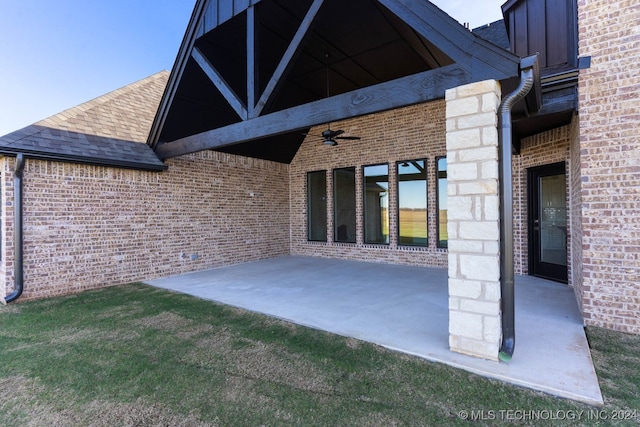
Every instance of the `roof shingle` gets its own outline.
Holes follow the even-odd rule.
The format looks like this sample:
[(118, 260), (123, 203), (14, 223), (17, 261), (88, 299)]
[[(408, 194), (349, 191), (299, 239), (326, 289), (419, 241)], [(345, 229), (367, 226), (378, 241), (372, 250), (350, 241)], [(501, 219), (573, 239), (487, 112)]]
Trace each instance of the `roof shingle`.
[(0, 137), (0, 154), (13, 155), (21, 152), (30, 157), (125, 167), (140, 169), (163, 170), (167, 168), (158, 158), (150, 147), (145, 143), (159, 103), (169, 76), (169, 71), (162, 71), (151, 76), (69, 109), (4, 136)]
[(504, 20), (499, 20), (494, 22), (478, 27), (472, 30), (474, 34), (475, 34), (487, 41), (488, 41), (506, 50), (510, 50), (510, 44)]

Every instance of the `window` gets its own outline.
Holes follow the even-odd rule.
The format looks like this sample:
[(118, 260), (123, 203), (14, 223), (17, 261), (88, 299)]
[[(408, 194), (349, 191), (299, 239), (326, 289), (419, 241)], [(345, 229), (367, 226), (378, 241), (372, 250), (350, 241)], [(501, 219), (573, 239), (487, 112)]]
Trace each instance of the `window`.
[(356, 195), (355, 172), (355, 167), (336, 169), (333, 172), (333, 186), (334, 208), (334, 241), (339, 242), (356, 243)]
[(423, 160), (413, 160), (398, 162), (398, 214), (399, 244), (403, 245), (424, 246), (428, 245), (427, 202), (427, 181), (426, 162)]
[(389, 244), (389, 223), (388, 200), (388, 164), (379, 165), (365, 166), (363, 169), (363, 182), (364, 192), (363, 201), (364, 223), (364, 242), (376, 244)]
[(437, 173), (437, 188), (438, 210), (438, 242), (437, 246), (441, 248), (447, 248), (448, 244), (447, 221), (447, 162), (446, 157), (440, 157), (436, 159)]
[(326, 175), (325, 171), (307, 172), (307, 211), (308, 241), (327, 241), (327, 204)]

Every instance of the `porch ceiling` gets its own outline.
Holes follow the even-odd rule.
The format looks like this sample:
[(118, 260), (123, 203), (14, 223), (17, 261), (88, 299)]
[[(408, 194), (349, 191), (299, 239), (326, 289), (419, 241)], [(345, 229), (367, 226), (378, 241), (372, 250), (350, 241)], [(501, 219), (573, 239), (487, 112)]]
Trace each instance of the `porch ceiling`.
[[(149, 143), (160, 157), (165, 158), (205, 149), (211, 149), (288, 163), (293, 158), (310, 126), (444, 97), (445, 89), (485, 78), (506, 79), (517, 75), (519, 58), (501, 48), (479, 38), (429, 2), (408, 0), (246, 0), (242, 2), (227, 0), (200, 0), (197, 5), (152, 130)], [(244, 7), (233, 9), (239, 3), (246, 3)]]

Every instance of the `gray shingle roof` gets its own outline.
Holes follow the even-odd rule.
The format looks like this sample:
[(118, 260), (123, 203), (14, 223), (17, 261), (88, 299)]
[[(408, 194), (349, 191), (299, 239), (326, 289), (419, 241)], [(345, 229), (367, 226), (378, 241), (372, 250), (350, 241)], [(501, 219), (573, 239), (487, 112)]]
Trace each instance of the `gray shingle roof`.
[(473, 29), (473, 33), (486, 40), (506, 50), (510, 50), (510, 45), (508, 35), (504, 21), (505, 20), (499, 20)]
[(149, 131), (169, 76), (169, 71), (163, 71), (35, 123), (22, 129), (0, 137), (0, 154), (13, 155), (22, 152), (28, 157), (152, 170), (162, 170), (167, 168), (146, 143)]

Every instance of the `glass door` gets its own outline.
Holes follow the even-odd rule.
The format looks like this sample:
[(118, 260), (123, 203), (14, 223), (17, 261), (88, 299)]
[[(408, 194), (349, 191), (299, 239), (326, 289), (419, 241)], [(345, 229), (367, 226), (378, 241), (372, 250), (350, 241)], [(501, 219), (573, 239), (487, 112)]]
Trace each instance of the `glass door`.
[(567, 283), (567, 217), (566, 194), (566, 179), (564, 163), (559, 163), (529, 170), (529, 260), (530, 274)]

